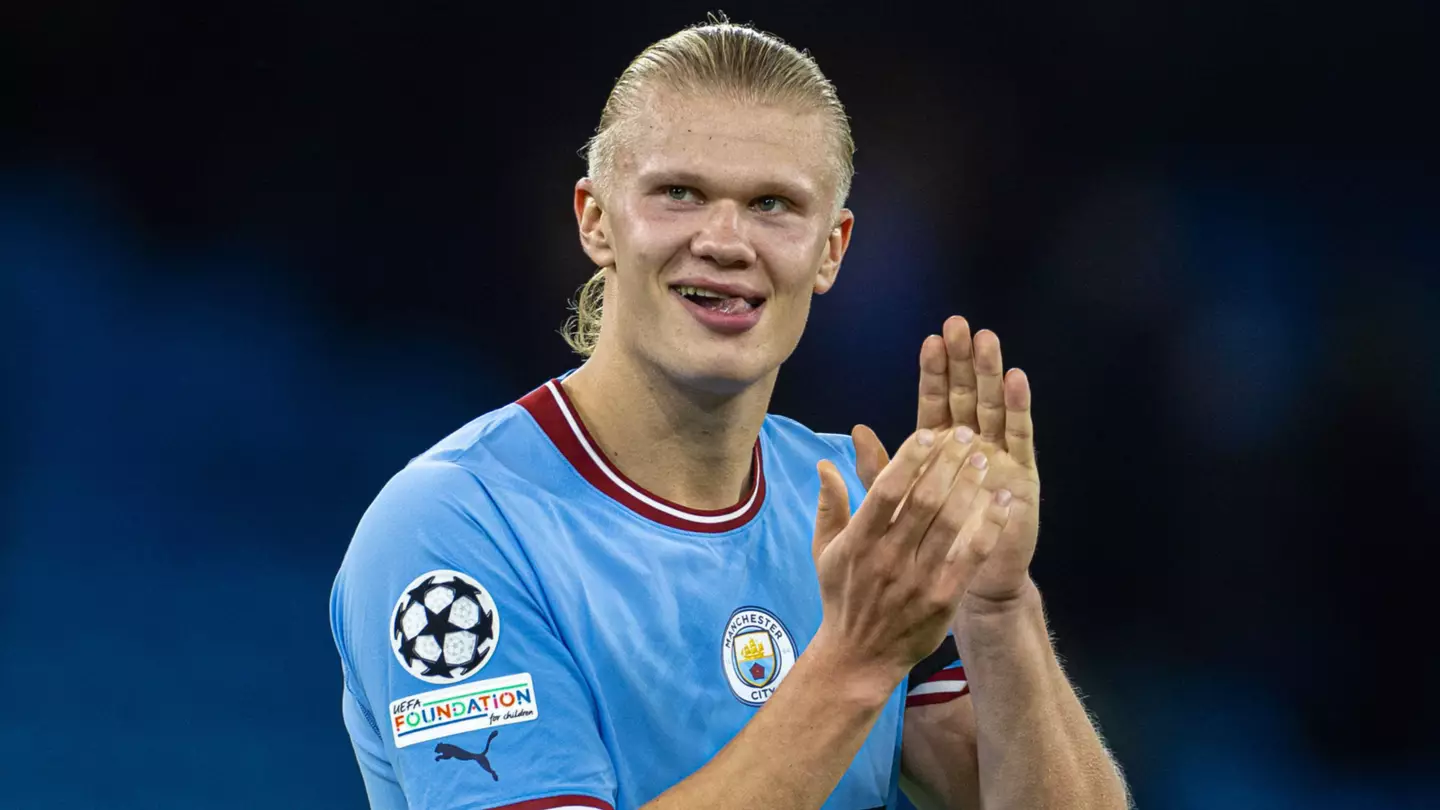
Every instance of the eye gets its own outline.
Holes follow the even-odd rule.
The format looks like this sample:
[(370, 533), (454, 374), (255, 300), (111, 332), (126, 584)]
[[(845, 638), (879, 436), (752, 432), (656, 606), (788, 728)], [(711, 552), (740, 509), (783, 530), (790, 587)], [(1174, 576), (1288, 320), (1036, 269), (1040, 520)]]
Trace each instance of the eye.
[(669, 186), (666, 190), (668, 198), (675, 201), (686, 201), (694, 196), (693, 191), (687, 187), (679, 186)]
[(790, 209), (789, 202), (783, 198), (774, 195), (757, 198), (754, 203), (755, 207), (763, 213), (774, 213)]

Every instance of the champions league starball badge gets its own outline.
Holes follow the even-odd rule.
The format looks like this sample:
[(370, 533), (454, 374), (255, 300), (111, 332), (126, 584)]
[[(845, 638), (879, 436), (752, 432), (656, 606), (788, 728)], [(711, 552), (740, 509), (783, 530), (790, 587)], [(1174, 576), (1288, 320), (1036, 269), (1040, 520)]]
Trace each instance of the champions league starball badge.
[(467, 575), (453, 570), (436, 570), (424, 574), (412, 581), (398, 599), (394, 609), (390, 637), (392, 650), (400, 663), (410, 674), (429, 683), (453, 684), (475, 675), (489, 660), (498, 642), (500, 618), (493, 599), (478, 581)]
[(781, 621), (769, 611), (756, 607), (743, 607), (733, 612), (727, 623), (722, 643), (721, 662), (731, 691), (741, 702), (754, 706), (763, 705), (774, 692), (795, 662), (796, 654), (791, 636)]

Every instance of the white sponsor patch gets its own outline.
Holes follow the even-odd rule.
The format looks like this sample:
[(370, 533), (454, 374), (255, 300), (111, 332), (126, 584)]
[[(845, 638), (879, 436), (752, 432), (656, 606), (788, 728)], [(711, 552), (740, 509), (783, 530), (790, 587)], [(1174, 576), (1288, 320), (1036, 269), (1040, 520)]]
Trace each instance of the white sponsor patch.
[(538, 719), (538, 706), (533, 682), (529, 673), (519, 674), (444, 688), (402, 698), (391, 703), (392, 731), (397, 748), (456, 734)]

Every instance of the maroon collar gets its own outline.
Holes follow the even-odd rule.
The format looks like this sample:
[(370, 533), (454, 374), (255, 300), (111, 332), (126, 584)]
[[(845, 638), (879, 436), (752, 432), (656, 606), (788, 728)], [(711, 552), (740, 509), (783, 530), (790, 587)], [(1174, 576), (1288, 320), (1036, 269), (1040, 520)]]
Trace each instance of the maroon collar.
[(742, 526), (757, 514), (764, 502), (766, 490), (760, 440), (755, 443), (751, 490), (738, 502), (729, 508), (717, 510), (696, 510), (669, 501), (646, 490), (629, 479), (613, 465), (590, 435), (558, 379), (553, 379), (518, 400), (533, 417), (554, 445), (589, 483), (614, 500), (642, 516), (664, 525), (691, 531), (713, 533), (725, 532)]

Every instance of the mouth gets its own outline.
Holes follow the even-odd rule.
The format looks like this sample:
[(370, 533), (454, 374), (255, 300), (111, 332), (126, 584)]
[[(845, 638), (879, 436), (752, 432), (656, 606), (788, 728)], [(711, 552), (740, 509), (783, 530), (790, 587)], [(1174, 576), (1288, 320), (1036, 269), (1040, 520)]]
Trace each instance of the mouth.
[(741, 291), (736, 291), (690, 285), (673, 285), (672, 291), (697, 306), (717, 313), (729, 315), (743, 315), (760, 309), (766, 303), (763, 296), (746, 295)]
[(711, 285), (677, 284), (671, 286), (671, 291), (696, 320), (713, 332), (729, 335), (736, 335), (746, 332), (759, 323), (766, 300), (764, 296), (755, 295), (752, 291), (725, 285)]

